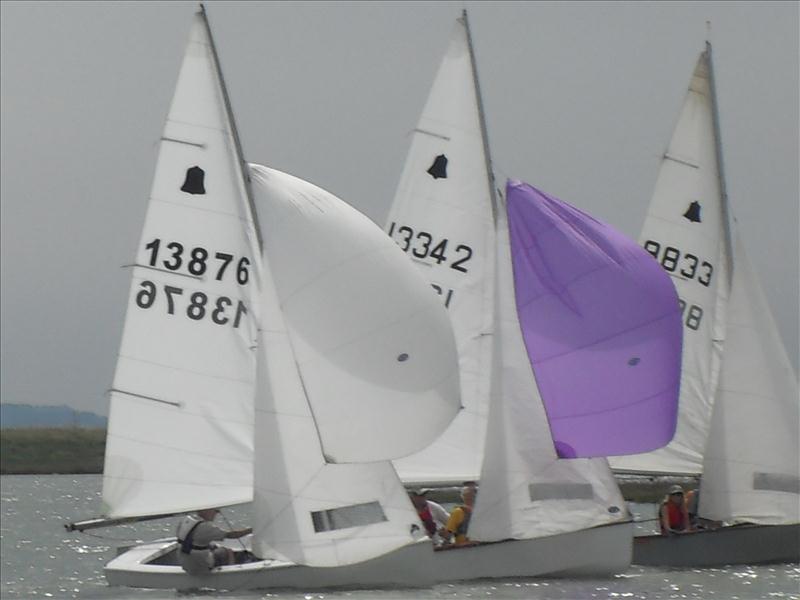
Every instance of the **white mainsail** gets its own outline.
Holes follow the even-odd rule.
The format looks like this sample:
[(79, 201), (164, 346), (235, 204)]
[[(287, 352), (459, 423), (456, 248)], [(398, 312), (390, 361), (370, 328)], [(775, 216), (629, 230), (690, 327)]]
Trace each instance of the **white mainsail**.
[(709, 60), (705, 52), (698, 60), (674, 133), (661, 163), (653, 197), (640, 238), (642, 244), (672, 276), (684, 310), (684, 337), (680, 405), (677, 429), (672, 442), (664, 448), (646, 454), (612, 458), (613, 469), (644, 472), (697, 474), (701, 472), (725, 341), (725, 315), (730, 283), (726, 204), (723, 198), (714, 129)]
[(403, 481), (444, 483), (480, 479), (480, 494), (470, 525), (470, 539), (485, 541), (539, 537), (628, 519), (624, 501), (605, 459), (558, 460), (516, 319), (507, 224), (502, 201), (495, 224), (495, 196), (466, 14), (457, 22), (413, 138), (398, 189), (387, 220), (386, 231), (414, 261), (447, 306), (458, 346), (463, 410), (437, 442), (416, 455), (394, 462)]
[[(477, 478), (482, 460), (488, 405), (493, 303), (494, 233), (492, 179), (488, 167), (466, 19), (466, 14), (456, 24), (418, 124), (413, 133), (409, 152), (387, 220), (386, 230), (417, 265), (423, 276), (431, 283), (450, 313), (459, 353), (462, 410), (442, 436), (423, 451), (394, 463), (402, 480), (409, 482), (458, 482)], [(420, 422), (428, 418), (421, 412)]]
[(800, 398), (797, 381), (760, 285), (736, 231), (726, 195), (710, 48), (708, 44), (697, 64), (668, 153), (664, 157), (641, 241), (672, 276), (684, 308), (684, 353), (678, 428), (673, 442), (665, 448), (646, 454), (612, 459), (613, 468), (636, 471), (701, 474), (699, 516), (730, 523), (786, 524), (800, 522)]
[(418, 518), (393, 468), (388, 460), (421, 449), (442, 432), (458, 411), (458, 376), (455, 345), (446, 312), (405, 256), (368, 219), (332, 195), (311, 184), (275, 170), (253, 165), (251, 170), (264, 242), (263, 320), (256, 401), (255, 516), (254, 550), (258, 556), (279, 557), (310, 566), (334, 566), (356, 563), (409, 544), (419, 537)]
[(256, 335), (252, 299), (257, 296), (259, 249), (239, 154), (234, 122), (231, 115), (203, 12), (195, 16), (172, 103), (162, 135), (146, 218), (132, 273), (130, 298), (112, 391), (103, 483), (103, 513), (115, 517), (161, 514), (246, 502), (252, 498), (253, 389)]

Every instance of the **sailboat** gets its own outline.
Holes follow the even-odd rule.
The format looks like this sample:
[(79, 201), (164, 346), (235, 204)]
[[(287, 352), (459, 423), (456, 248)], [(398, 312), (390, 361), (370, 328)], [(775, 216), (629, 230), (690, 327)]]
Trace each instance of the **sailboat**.
[(203, 6), (195, 17), (161, 141), (148, 210), (135, 263), (123, 335), (113, 383), (103, 485), (103, 518), (71, 525), (79, 529), (252, 502), (253, 536), (245, 542), (257, 560), (244, 564), (220, 566), (200, 576), (184, 572), (177, 561), (178, 544), (173, 537), (128, 548), (105, 566), (105, 575), (110, 585), (171, 589), (218, 588), (425, 586), (435, 581), (429, 562), (433, 551), (407, 495), (389, 460), (417, 451), (437, 437), (459, 410), (457, 355), (449, 319), (427, 283), (377, 225), (328, 192), (288, 174), (244, 162), (229, 101)]
[[(393, 463), (405, 484), (446, 485), (466, 480), (480, 480), (480, 489), (468, 530), (471, 541), (488, 542), (454, 552), (437, 553), (436, 561), (448, 572), (456, 561), (467, 562), (474, 577), (605, 574), (624, 571), (630, 562), (632, 529), (625, 504), (605, 456), (665, 445), (674, 432), (680, 367), (680, 314), (674, 289), (648, 254), (597, 221), (553, 197), (519, 182), (508, 182), (506, 197), (496, 193), (466, 10), (456, 24), (412, 141), (385, 229), (417, 265), (449, 312), (458, 346), (463, 410), (431, 447)], [(617, 340), (617, 351), (597, 346), (600, 339)], [(636, 298), (633, 304), (653, 311), (642, 314), (622, 298)]]
[(644, 536), (635, 538), (634, 563), (673, 566), (705, 566), (800, 561), (800, 400), (797, 381), (758, 279), (748, 259), (729, 205), (722, 159), (720, 131), (710, 43), (697, 61), (670, 145), (661, 162), (654, 193), (640, 241), (672, 277), (681, 299), (685, 333), (679, 420), (674, 440), (666, 447), (647, 454), (614, 458), (612, 464), (617, 471), (700, 477), (698, 514), (710, 527), (674, 537)]

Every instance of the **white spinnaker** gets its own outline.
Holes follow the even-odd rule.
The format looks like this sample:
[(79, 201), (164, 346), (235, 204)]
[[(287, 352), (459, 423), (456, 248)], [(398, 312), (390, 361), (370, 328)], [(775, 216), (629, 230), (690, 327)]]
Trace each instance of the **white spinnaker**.
[(125, 325), (112, 391), (103, 485), (103, 513), (115, 517), (177, 512), (250, 501), (252, 494), (252, 403), (256, 331), (250, 298), (258, 283), (257, 243), (234, 137), (234, 123), (226, 108), (221, 81), (202, 12), (194, 20), (176, 88), (162, 136), (149, 204), (133, 271)]
[(797, 523), (800, 519), (800, 403), (796, 376), (787, 355), (756, 274), (753, 270), (740, 239), (736, 235), (733, 254), (734, 264), (731, 292), (727, 318), (726, 345), (719, 389), (714, 407), (700, 488), (700, 515), (706, 518), (736, 523), (747, 522), (771, 525)]
[(697, 63), (676, 127), (660, 168), (653, 197), (640, 238), (641, 242), (670, 273), (684, 307), (684, 330), (681, 387), (677, 428), (673, 440), (665, 447), (653, 452), (609, 459), (614, 469), (649, 472), (700, 474), (718, 381), (725, 334), (725, 312), (729, 291), (729, 283), (726, 215), (720, 188), (707, 54), (703, 53)]
[(402, 453), (427, 443), (450, 422), (459, 406), (456, 351), (446, 314), (425, 283), (394, 244), (369, 220), (324, 190), (286, 174), (253, 164), (251, 170), (265, 248), (265, 275), (256, 400), (254, 551), (258, 556), (282, 558), (311, 566), (334, 566), (360, 562), (411, 543), (419, 534), (418, 518), (390, 462), (370, 462), (363, 464), (332, 464), (330, 460), (375, 461), (393, 452)]
[(422, 276), (433, 285), (441, 302), (448, 307), (459, 353), (462, 410), (442, 436), (421, 452), (394, 462), (402, 480), (410, 482), (440, 482), (476, 479), (480, 471), (488, 403), (491, 354), (491, 320), (493, 300), (494, 230), (489, 174), (487, 168), (465, 19), (457, 22), (417, 127), (413, 132), (410, 148), (385, 229), (417, 265)]
[(627, 520), (628, 516), (624, 501), (606, 459), (557, 459), (546, 415), (521, 333), (514, 296), (514, 280), (505, 203), (501, 200), (497, 218), (497, 243), (496, 297), (491, 399), (484, 457), (477, 500), (469, 528), (470, 539), (480, 541), (532, 538), (579, 530), (603, 524)]
[(296, 360), (328, 461), (337, 463), (376, 461), (408, 455), (431, 443), (458, 413), (458, 368), (452, 330), (444, 309), (402, 252), (369, 219), (328, 192), (293, 176), (253, 164), (251, 169), (254, 192), (262, 225), (262, 238)]
[[(275, 293), (262, 304), (266, 329), (261, 332), (259, 347), (255, 427), (255, 482), (253, 512), (253, 552), (260, 557), (281, 559), (312, 566), (334, 566), (359, 562), (384, 554), (413, 541), (412, 527), (418, 520), (403, 487), (389, 462), (358, 464), (326, 464), (322, 453), (317, 430), (292, 353), (290, 336), (283, 323)], [(336, 528), (318, 531), (315, 525), (332, 521), (326, 515), (338, 509), (347, 511)]]

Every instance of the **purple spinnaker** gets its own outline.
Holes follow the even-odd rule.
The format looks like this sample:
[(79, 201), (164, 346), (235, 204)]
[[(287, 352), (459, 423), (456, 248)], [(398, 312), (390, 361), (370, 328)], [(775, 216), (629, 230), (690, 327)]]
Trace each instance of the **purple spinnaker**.
[(669, 276), (646, 250), (620, 233), (579, 210), (524, 183), (510, 180), (507, 185), (507, 206), (517, 313), (527, 352), (546, 411), (556, 451), (561, 458), (610, 456), (642, 453), (662, 447), (672, 439), (676, 425), (681, 366), (682, 322), (678, 297)]

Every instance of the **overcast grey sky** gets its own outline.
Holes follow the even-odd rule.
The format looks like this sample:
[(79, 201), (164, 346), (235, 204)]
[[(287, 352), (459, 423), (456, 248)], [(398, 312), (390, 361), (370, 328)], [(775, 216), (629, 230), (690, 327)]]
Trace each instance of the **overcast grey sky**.
[[(668, 143), (691, 73), (706, 38), (706, 20), (711, 20), (726, 169), (732, 208), (796, 369), (798, 357), (798, 4), (793, 2), (538, 3), (468, 2), (306, 3), (206, 3), (247, 159), (290, 172), (336, 193), (382, 225), (408, 150), (408, 132), (415, 126), (454, 22), (465, 5), (469, 11), (497, 178), (516, 177), (548, 191), (637, 238), (653, 188), (660, 157)], [(196, 3), (3, 3), (2, 10), (2, 173), (1, 182), (2, 402), (63, 404), (104, 414), (121, 334), (131, 273), (119, 267), (132, 261), (142, 225), (161, 132)]]

